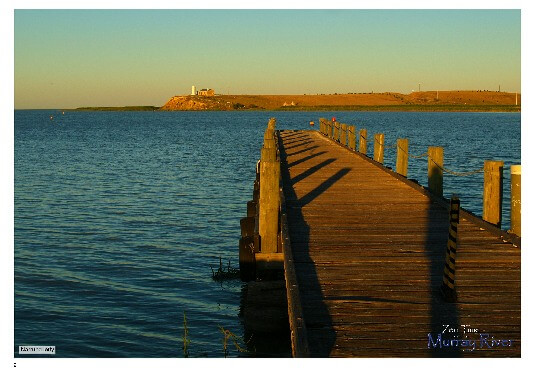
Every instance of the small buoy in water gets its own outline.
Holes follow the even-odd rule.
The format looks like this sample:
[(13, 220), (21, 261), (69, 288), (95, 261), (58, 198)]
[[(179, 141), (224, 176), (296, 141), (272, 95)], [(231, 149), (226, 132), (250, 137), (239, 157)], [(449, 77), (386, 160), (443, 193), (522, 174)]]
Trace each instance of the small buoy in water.
[(309, 123), (310, 127), (314, 127), (314, 121), (310, 121)]
[(63, 116), (65, 114), (63, 110), (62, 113)]
[(53, 120), (53, 116), (50, 116), (50, 120)]
[(332, 117), (332, 122), (335, 122), (336, 121), (336, 117)]

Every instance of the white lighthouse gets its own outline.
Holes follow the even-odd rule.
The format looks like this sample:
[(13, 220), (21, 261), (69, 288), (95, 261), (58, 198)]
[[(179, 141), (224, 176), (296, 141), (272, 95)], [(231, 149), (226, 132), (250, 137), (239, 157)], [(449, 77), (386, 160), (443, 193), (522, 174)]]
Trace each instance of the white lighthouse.
[(191, 95), (196, 95), (196, 88), (194, 84), (192, 87), (192, 90)]

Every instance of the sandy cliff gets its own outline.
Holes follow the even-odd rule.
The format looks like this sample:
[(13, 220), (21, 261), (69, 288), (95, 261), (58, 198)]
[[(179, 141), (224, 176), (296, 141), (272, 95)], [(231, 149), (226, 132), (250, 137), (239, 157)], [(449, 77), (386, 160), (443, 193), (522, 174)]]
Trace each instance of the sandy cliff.
[(421, 107), (425, 110), (425, 106), (437, 108), (441, 106), (448, 106), (448, 111), (454, 111), (450, 107), (475, 106), (484, 110), (485, 107), (510, 106), (520, 105), (521, 96), (513, 93), (482, 91), (439, 91), (437, 96), (437, 91), (429, 91), (425, 92), (414, 92), (410, 94), (405, 94), (388, 92), (384, 93), (327, 94), (307, 95), (217, 95), (212, 97), (196, 96), (173, 96), (160, 110), (222, 110), (263, 109), (271, 110), (280, 109), (303, 109), (319, 107), (340, 107), (395, 106), (402, 110), (404, 106), (408, 108)]

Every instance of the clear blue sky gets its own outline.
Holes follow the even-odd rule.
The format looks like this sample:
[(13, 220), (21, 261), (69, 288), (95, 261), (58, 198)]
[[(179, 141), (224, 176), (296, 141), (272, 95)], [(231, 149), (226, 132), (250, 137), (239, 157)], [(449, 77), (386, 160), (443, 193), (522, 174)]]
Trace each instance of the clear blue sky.
[(395, 91), (405, 93), (417, 90), (420, 82), (423, 90), (486, 90), (520, 91), (521, 30), (520, 10), (163, 10), (15, 10), (15, 108), (66, 108), (84, 106), (162, 105), (173, 95), (190, 93), (192, 85), (214, 88), (218, 93), (245, 94), (299, 94)]

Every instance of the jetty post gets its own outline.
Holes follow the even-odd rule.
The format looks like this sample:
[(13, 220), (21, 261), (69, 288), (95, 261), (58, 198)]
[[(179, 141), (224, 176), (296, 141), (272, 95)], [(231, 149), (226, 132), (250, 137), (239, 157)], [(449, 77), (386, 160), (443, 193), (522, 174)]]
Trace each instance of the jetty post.
[(347, 144), (347, 124), (343, 123), (341, 125), (340, 123), (341, 130), (340, 139), (340, 143), (344, 146), (348, 145)]
[(322, 134), (327, 135), (326, 122), (327, 121), (323, 118), (320, 118), (320, 131)]
[(512, 165), (511, 168), (511, 232), (517, 235), (517, 236), (521, 236), (521, 165)]
[(356, 141), (355, 126), (351, 125), (349, 125), (348, 128), (348, 145), (349, 147), (353, 152), (356, 148)]
[(327, 121), (328, 137), (331, 139), (333, 139), (333, 122), (328, 120)]
[(405, 138), (397, 139), (397, 149), (396, 168), (396, 172), (402, 176), (407, 177), (408, 173), (408, 157), (409, 140)]
[[(244, 238), (240, 239), (240, 272), (242, 280), (247, 282), (243, 293), (241, 309), (243, 316), (245, 330), (255, 334), (262, 340), (264, 334), (286, 334), (289, 330), (288, 307), (284, 277), (284, 254), (280, 243), (281, 239), (280, 234), (280, 156), (278, 142), (278, 136), (275, 130), (276, 122), (275, 118), (271, 118), (266, 129), (260, 159), (257, 164), (258, 192), (257, 196), (258, 200), (252, 226), (249, 219), (242, 221), (242, 235), (245, 227), (248, 234), (253, 231), (253, 237)], [(253, 213), (251, 204), (251, 213), (248, 206), (248, 215)]]
[(367, 151), (367, 130), (365, 129), (361, 129), (359, 133), (359, 152), (365, 155), (366, 155)]
[(435, 146), (429, 146), (428, 149), (428, 187), (431, 192), (441, 197), (443, 196), (443, 147)]
[(334, 133), (334, 139), (337, 143), (339, 141), (340, 137), (340, 126), (339, 122), (335, 121), (334, 123), (333, 121)]
[(483, 220), (491, 223), (501, 228), (502, 216), (503, 179), (503, 171), (504, 161), (490, 161), (488, 160), (484, 162), (484, 178), (483, 201)]
[(253, 191), (253, 200), (247, 201), (247, 217), (240, 219), (241, 236), (239, 243), (239, 255), (240, 275), (241, 281), (250, 281), (255, 279), (256, 274), (255, 249), (258, 249), (259, 245), (258, 226), (258, 204), (260, 193), (260, 180), (259, 161), (256, 165), (256, 174)]
[(264, 135), (264, 144), (261, 151), (260, 168), (260, 187), (259, 204), (258, 231), (260, 242), (259, 247), (255, 254), (257, 277), (269, 274), (275, 270), (278, 271), (283, 271), (283, 256), (278, 247), (280, 198), (279, 197), (280, 165), (280, 158), (277, 153), (275, 129), (276, 122), (275, 118), (271, 118)]
[(383, 164), (384, 160), (384, 134), (380, 133), (381, 134), (375, 134), (374, 137), (374, 160), (379, 163)]

